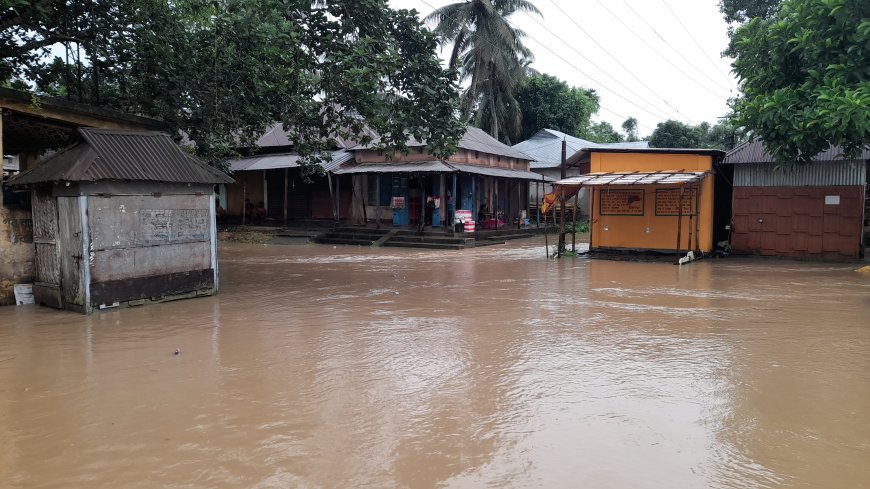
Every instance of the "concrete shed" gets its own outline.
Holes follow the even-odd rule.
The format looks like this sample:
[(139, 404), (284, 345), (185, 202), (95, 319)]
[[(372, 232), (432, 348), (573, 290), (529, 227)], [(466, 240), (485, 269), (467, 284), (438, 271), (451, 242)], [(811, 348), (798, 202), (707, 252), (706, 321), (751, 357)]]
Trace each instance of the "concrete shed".
[(231, 178), (182, 151), (167, 135), (158, 132), (83, 128), (78, 130), (79, 143), (52, 156), (12, 180), (9, 184), (30, 187), (32, 191), (33, 231), (36, 256), (36, 281), (33, 288), (36, 301), (48, 306), (90, 313), (95, 309), (214, 294), (218, 289), (214, 184), (233, 182)]

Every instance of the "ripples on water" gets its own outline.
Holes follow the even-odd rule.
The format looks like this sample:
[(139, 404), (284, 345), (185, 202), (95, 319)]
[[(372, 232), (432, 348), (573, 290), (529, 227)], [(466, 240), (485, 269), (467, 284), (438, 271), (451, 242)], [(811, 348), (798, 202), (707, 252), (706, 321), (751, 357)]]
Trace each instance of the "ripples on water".
[(221, 254), (222, 290), (220, 296), (82, 316), (38, 307), (0, 308), (0, 486), (9, 487), (509, 487), (865, 487), (870, 476), (870, 280), (851, 271), (853, 266), (740, 259), (698, 262), (688, 266), (573, 259), (546, 262), (541, 242), (446, 253), (341, 247), (224, 245)]

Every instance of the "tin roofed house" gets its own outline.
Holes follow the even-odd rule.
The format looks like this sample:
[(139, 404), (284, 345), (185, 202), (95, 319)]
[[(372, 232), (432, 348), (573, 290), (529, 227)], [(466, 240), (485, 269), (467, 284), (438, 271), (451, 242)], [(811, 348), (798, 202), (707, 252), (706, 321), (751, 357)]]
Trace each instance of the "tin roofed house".
[(213, 294), (218, 290), (214, 185), (233, 182), (231, 178), (182, 151), (167, 135), (159, 132), (81, 128), (77, 132), (79, 142), (15, 177), (9, 184), (32, 188), (33, 230), (36, 253), (36, 281), (33, 288), (35, 301), (53, 307), (74, 310), (88, 314), (97, 309)]
[(867, 243), (864, 237), (870, 200), (866, 193), (870, 163), (870, 150), (866, 149), (854, 160), (845, 159), (840, 148), (832, 147), (813, 157), (809, 164), (779, 170), (761, 140), (757, 139), (738, 147), (726, 154), (724, 164), (733, 166), (733, 217), (732, 248), (735, 253), (800, 258), (847, 260), (864, 256)]

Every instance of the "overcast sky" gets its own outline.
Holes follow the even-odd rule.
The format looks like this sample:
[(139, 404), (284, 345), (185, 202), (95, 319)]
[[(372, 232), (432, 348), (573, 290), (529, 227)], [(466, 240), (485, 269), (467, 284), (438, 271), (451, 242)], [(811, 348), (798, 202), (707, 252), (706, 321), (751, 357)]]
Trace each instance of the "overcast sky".
[[(510, 22), (527, 33), (526, 45), (536, 57), (532, 67), (543, 73), (551, 74), (575, 86), (594, 88), (600, 96), (601, 109), (592, 119), (608, 121), (620, 132), (622, 122), (630, 115), (638, 119), (640, 136), (648, 136), (659, 122), (670, 118), (694, 125), (706, 120), (712, 124), (727, 113), (727, 99), (737, 95), (737, 81), (730, 72), (730, 60), (719, 55), (727, 46), (726, 24), (718, 8), (718, 0), (531, 0), (542, 13), (541, 17), (518, 13), (509, 18)], [(393, 8), (416, 9), (423, 17), (439, 7), (452, 3), (448, 0), (389, 0)], [(450, 45), (442, 49), (442, 57), (449, 57)]]

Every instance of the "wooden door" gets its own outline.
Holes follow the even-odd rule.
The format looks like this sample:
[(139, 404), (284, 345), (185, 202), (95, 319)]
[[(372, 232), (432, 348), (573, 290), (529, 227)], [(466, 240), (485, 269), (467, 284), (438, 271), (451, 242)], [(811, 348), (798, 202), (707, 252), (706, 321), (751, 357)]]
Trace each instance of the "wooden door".
[(61, 309), (63, 305), (60, 289), (61, 279), (57, 241), (58, 229), (58, 217), (57, 200), (52, 196), (50, 188), (38, 188), (32, 194), (32, 206), (33, 232), (36, 257), (36, 278), (33, 289), (34, 298), (37, 303)]
[(85, 261), (84, 250), (84, 229), (81, 216), (79, 197), (57, 197), (58, 213), (58, 238), (60, 266), (61, 291), (65, 307), (77, 306), (86, 310), (84, 265)]

